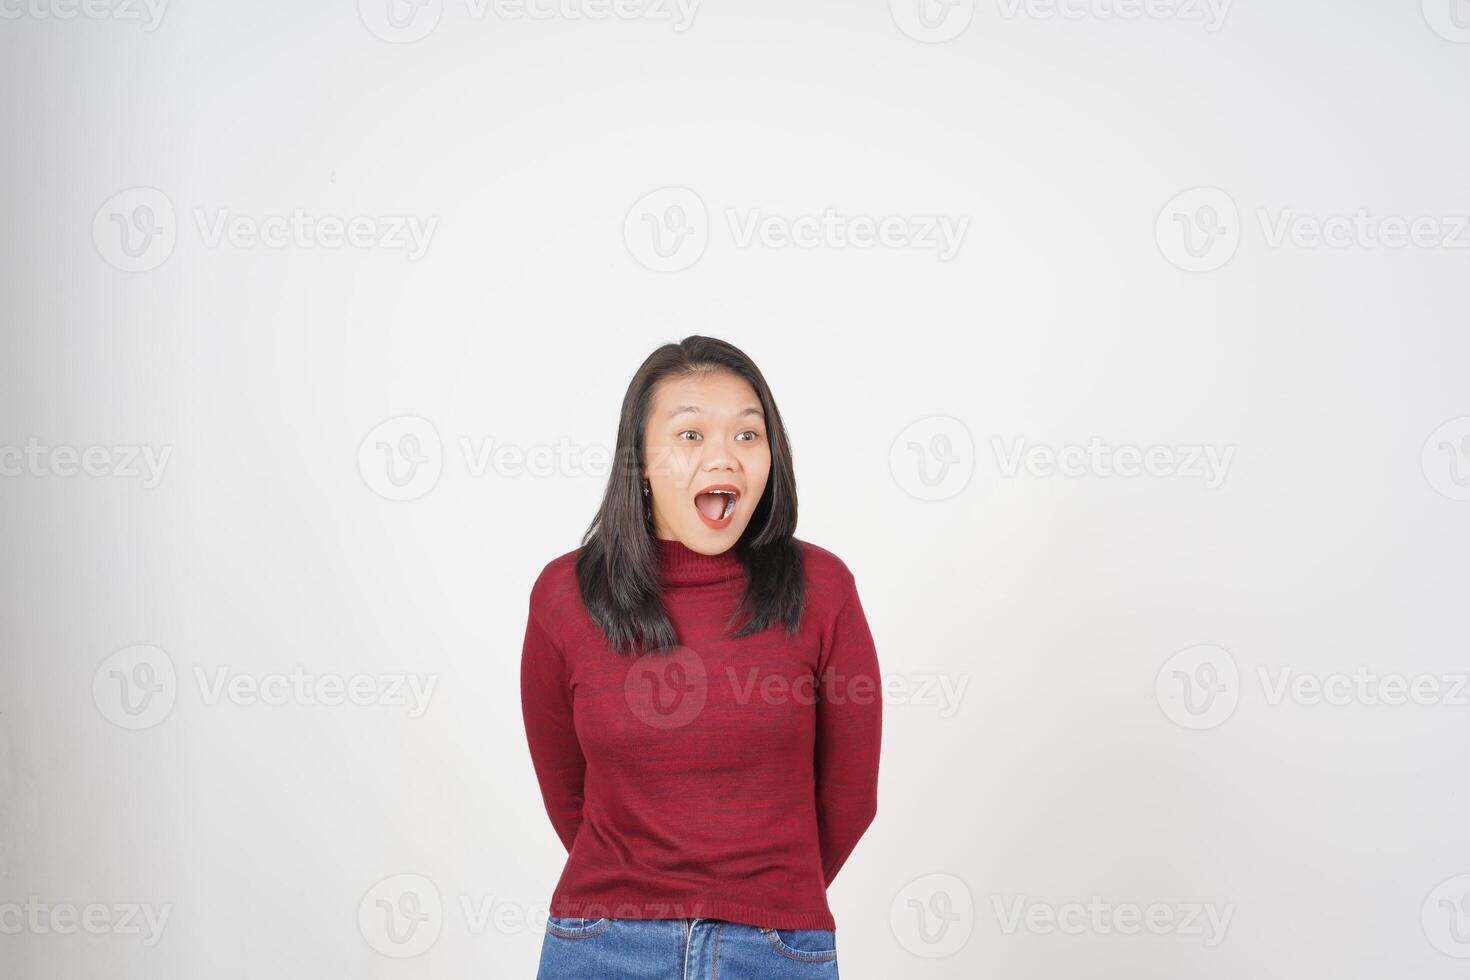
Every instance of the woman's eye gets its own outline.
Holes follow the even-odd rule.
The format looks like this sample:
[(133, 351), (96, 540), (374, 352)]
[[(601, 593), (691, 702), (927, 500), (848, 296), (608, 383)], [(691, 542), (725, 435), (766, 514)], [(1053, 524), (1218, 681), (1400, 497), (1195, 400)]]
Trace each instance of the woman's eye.
[[(702, 434), (694, 430), (683, 430), (678, 433), (676, 438), (681, 441), (702, 441), (703, 437)], [(734, 436), (737, 441), (754, 441), (760, 438), (760, 433), (754, 430), (746, 430)]]

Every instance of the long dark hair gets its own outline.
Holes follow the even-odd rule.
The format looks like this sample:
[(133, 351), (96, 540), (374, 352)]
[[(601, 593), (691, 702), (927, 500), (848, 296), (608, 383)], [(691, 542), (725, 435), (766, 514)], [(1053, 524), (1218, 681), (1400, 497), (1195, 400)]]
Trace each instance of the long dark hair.
[(581, 595), (588, 611), (614, 651), (646, 653), (678, 646), (678, 638), (662, 604), (651, 500), (642, 493), (641, 467), (645, 446), (644, 432), (656, 384), (664, 379), (728, 372), (746, 380), (757, 394), (765, 417), (771, 460), (769, 480), (750, 522), (733, 548), (745, 570), (746, 586), (743, 600), (727, 624), (727, 630), (743, 616), (746, 621), (731, 635), (737, 638), (761, 632), (780, 619), (790, 635), (799, 629), (806, 594), (801, 554), (794, 537), (797, 519), (797, 493), (788, 437), (770, 389), (754, 361), (733, 345), (715, 338), (695, 335), (660, 347), (645, 360), (632, 379), (622, 403), (612, 470), (600, 508), (584, 534), (576, 568)]

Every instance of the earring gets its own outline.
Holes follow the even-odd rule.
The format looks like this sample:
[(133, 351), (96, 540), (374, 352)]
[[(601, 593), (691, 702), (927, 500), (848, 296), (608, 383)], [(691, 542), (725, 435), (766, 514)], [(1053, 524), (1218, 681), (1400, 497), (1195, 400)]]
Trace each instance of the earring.
[(651, 492), (649, 482), (645, 479), (642, 484), (642, 492), (645, 497), (649, 496)]

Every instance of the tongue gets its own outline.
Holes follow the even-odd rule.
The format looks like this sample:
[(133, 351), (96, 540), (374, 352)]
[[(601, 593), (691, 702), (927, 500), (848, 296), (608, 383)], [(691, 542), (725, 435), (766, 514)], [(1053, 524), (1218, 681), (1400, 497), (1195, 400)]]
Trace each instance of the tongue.
[(705, 517), (717, 521), (721, 519), (724, 512), (726, 499), (724, 495), (715, 493), (703, 493), (696, 496), (696, 506)]

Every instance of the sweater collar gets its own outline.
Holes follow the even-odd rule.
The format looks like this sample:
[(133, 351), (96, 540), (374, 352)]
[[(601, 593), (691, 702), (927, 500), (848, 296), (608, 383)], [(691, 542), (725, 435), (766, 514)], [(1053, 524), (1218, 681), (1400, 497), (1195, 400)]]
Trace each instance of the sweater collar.
[(733, 547), (717, 555), (705, 555), (691, 549), (676, 539), (654, 538), (660, 581), (666, 585), (700, 585), (725, 581), (744, 575), (744, 568)]

